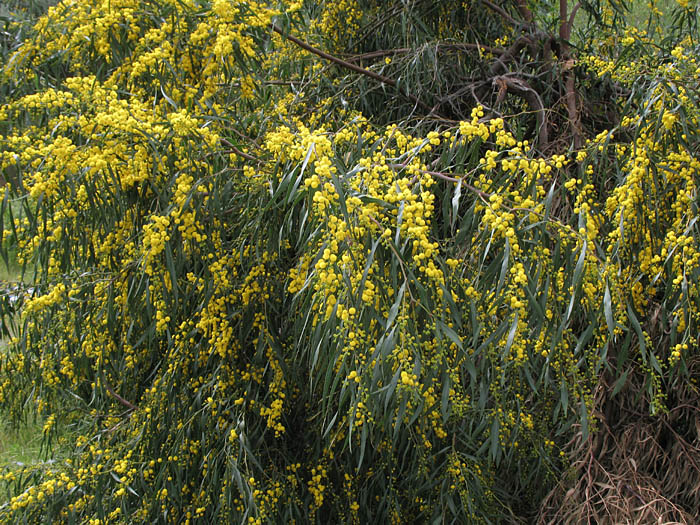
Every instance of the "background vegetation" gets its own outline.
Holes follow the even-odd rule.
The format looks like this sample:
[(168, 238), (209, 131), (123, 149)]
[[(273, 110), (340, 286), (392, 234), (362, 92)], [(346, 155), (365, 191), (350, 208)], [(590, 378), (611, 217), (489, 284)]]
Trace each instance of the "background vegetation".
[(1, 198), (3, 252), (31, 282), (2, 295), (2, 330), (10, 344), (0, 357), (0, 404), (15, 426), (37, 413), (47, 459), (60, 435), (64, 437), (57, 460), (3, 465), (0, 520), (10, 523), (423, 522), (477, 523), (695, 522), (700, 508), (698, 397), (698, 177), (700, 170), (697, 4), (690, 0), (639, 9), (619, 2), (431, 1), (240, 2), (231, 0), (79, 0), (1, 12), (0, 159), (5, 186)]

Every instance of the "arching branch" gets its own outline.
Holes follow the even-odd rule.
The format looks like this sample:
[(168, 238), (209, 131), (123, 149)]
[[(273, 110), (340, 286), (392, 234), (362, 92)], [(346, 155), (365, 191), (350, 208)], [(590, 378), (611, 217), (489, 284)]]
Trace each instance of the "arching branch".
[(388, 77), (381, 75), (369, 70), (325, 52), (305, 42), (290, 34), (286, 33), (280, 28), (274, 24), (270, 24), (271, 29), (303, 49), (332, 62), (340, 66), (396, 88), (400, 94), (430, 113), (433, 113), (434, 108), (416, 97), (416, 96), (406, 92), (399, 88), (396, 81)]
[(548, 125), (546, 111), (540, 96), (527, 82), (521, 79), (509, 76), (497, 76), (492, 79), (493, 86), (499, 88), (499, 98), (503, 97), (506, 91), (510, 92), (523, 98), (535, 114), (537, 121), (537, 130), (538, 144), (540, 149), (544, 149), (549, 142), (548, 131)]

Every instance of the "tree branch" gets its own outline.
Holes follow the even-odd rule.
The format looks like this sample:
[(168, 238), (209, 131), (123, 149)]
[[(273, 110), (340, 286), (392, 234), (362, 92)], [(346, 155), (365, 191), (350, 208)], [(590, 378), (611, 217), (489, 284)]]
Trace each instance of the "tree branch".
[(581, 6), (581, 2), (578, 2), (574, 7), (569, 17), (568, 24), (568, 31), (570, 36), (571, 30), (573, 27), (575, 17), (577, 13), (577, 12)]
[(430, 113), (433, 113), (433, 108), (413, 95), (406, 92), (398, 88), (396, 81), (392, 79), (363, 68), (352, 63), (329, 54), (297, 38), (290, 34), (285, 34), (283, 30), (274, 24), (270, 24), (270, 28), (291, 42), (308, 51), (345, 68), (359, 73), (382, 83), (384, 83), (396, 88), (403, 96)]
[(534, 18), (530, 10), (527, 6), (527, 0), (515, 0), (516, 5), (520, 14), (527, 23), (532, 23)]
[(499, 69), (501, 69), (505, 72), (507, 72), (506, 62), (514, 61), (517, 55), (521, 52), (523, 48), (533, 45), (533, 38), (529, 35), (522, 35), (516, 39), (509, 48), (505, 50), (496, 60), (489, 70), (489, 76), (493, 76), (497, 74)]
[(493, 79), (493, 84), (501, 90), (506, 89), (511, 92), (520, 96), (524, 99), (536, 114), (538, 131), (537, 130), (538, 144), (540, 149), (544, 149), (549, 142), (547, 116), (543, 103), (540, 96), (528, 83), (523, 80), (507, 76), (498, 76)]
[(481, 0), (484, 5), (493, 11), (497, 13), (502, 17), (512, 24), (518, 26), (522, 24), (522, 22), (515, 19), (507, 12), (501, 7), (493, 3), (489, 0)]
[(119, 402), (130, 410), (136, 410), (138, 407), (125, 399), (115, 392), (114, 390), (104, 376), (104, 374), (100, 374), (102, 375), (102, 381), (107, 391)]
[(232, 152), (239, 156), (251, 161), (255, 162), (262, 163), (262, 160), (257, 158), (242, 151), (225, 138), (221, 138), (220, 141), (222, 144), (230, 148), (231, 148)]
[(565, 88), (565, 98), (569, 120), (571, 123), (575, 149), (580, 149), (583, 145), (583, 139), (580, 127), (580, 115), (577, 107), (575, 83), (575, 76), (573, 70), (573, 62), (570, 55), (569, 44), (573, 19), (580, 5), (576, 5), (569, 17), (568, 10), (568, 0), (559, 0), (559, 13), (560, 17), (559, 22), (559, 35), (561, 40), (562, 58), (562, 63), (564, 64), (563, 77)]
[[(466, 182), (464, 178), (471, 176), (474, 173), (454, 173), (450, 174), (431, 170), (418, 169), (419, 172), (430, 175), (430, 176), (454, 183), (461, 183), (463, 187), (479, 196), (483, 200), (487, 203), (487, 199), (492, 195)], [(405, 169), (408, 167), (408, 163), (403, 163), (401, 164), (389, 164), (388, 166), (394, 169)]]

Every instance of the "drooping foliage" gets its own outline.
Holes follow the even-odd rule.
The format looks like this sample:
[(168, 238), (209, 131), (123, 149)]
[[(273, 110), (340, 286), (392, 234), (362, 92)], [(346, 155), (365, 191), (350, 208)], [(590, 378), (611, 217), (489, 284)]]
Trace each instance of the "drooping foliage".
[[(437, 1), (242, 2), (231, 0), (78, 0), (59, 2), (31, 24), (26, 13), (10, 12), (3, 19), (0, 160), (6, 185), (2, 194), (3, 246), (14, 246), (31, 286), (3, 300), (3, 332), (13, 339), (0, 358), (0, 403), (19, 422), (30, 405), (44, 415), (46, 452), (61, 434), (62, 460), (4, 468), (1, 522), (321, 523), (578, 521), (607, 511), (614, 521), (645, 519), (655, 513), (670, 521), (697, 518), (700, 494), (663, 474), (669, 464), (684, 463), (684, 480), (700, 484), (700, 470), (686, 461), (700, 445), (696, 420), (700, 260), (697, 187), (700, 167), (697, 7), (691, 1), (647, 10), (643, 31), (627, 22), (641, 11), (616, 3)], [(636, 460), (606, 444), (618, 436), (651, 436), (659, 449), (624, 477), (619, 466)], [(652, 504), (644, 506), (623, 491), (631, 477)], [(595, 493), (589, 458), (614, 494)]]

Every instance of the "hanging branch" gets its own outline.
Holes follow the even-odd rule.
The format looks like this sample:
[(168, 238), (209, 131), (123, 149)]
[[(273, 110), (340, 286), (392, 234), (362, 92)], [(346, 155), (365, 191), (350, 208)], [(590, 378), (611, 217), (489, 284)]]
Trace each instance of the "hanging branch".
[(251, 161), (259, 163), (264, 163), (261, 159), (257, 158), (242, 151), (229, 141), (224, 138), (220, 139), (221, 144), (226, 146), (230, 148), (232, 152), (241, 157)]
[(547, 35), (541, 34), (537, 35), (522, 35), (515, 40), (512, 45), (496, 58), (496, 60), (490, 68), (488, 76), (492, 77), (498, 74), (499, 70), (507, 73), (508, 69), (506, 63), (511, 62), (516, 60), (516, 58), (524, 48), (532, 46), (535, 43), (534, 38), (539, 37), (545, 39)]
[(531, 11), (527, 5), (527, 0), (515, 0), (516, 6), (519, 12), (525, 21), (530, 24), (532, 23), (534, 19), (533, 15)]

